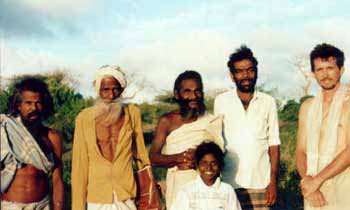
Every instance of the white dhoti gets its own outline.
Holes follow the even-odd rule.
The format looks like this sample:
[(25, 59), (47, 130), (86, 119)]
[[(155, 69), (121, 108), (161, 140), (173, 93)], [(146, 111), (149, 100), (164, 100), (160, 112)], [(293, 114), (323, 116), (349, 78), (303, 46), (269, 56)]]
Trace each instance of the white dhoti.
[(0, 209), (7, 210), (51, 210), (50, 203), (50, 199), (48, 195), (40, 201), (39, 202), (27, 203), (22, 203), (7, 201), (1, 201), (0, 207), (1, 207)]
[[(314, 176), (326, 167), (335, 157), (339, 149), (338, 140), (338, 127), (341, 117), (345, 94), (345, 87), (341, 86), (337, 91), (334, 96), (329, 110), (329, 114), (326, 120), (324, 128), (324, 133), (323, 137), (326, 142), (323, 149), (319, 150), (321, 126), (322, 126), (322, 119), (323, 113), (322, 109), (323, 97), (322, 93), (318, 94), (314, 99), (309, 109), (307, 121), (307, 175)], [(350, 209), (350, 200), (347, 193), (350, 192), (350, 169), (348, 168), (339, 174), (323, 183), (320, 190), (328, 204), (322, 207), (311, 207), (307, 201), (305, 201), (304, 210), (335, 210)]]
[[(185, 151), (191, 148), (195, 148), (200, 144), (205, 141), (212, 141), (216, 143), (224, 151), (224, 142), (222, 136), (222, 120), (220, 117), (211, 115), (206, 115), (191, 123), (185, 124), (181, 126), (177, 129), (171, 132), (167, 137), (166, 142), (162, 150), (162, 154), (168, 155), (177, 154)], [(191, 181), (196, 179), (197, 173), (195, 170), (178, 170), (176, 166), (168, 169), (166, 180), (166, 203), (167, 209), (170, 209), (171, 203), (175, 200), (177, 192), (181, 189), (183, 185)]]
[(90, 203), (92, 202), (87, 203), (87, 210), (137, 210), (134, 200), (130, 199), (129, 199), (125, 201), (118, 201), (115, 193), (113, 193), (113, 203), (109, 204), (97, 203)]

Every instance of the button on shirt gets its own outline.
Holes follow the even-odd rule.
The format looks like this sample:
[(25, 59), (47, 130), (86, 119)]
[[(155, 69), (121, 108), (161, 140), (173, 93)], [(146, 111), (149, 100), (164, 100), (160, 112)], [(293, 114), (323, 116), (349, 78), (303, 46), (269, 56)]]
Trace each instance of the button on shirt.
[(172, 206), (171, 206), (170, 210), (241, 210), (239, 202), (233, 189), (229, 184), (221, 182), (219, 177), (217, 178), (215, 183), (211, 186), (207, 186), (198, 175), (196, 180), (190, 182), (185, 185), (184, 186), (177, 195), (176, 199)]
[(223, 180), (233, 185), (234, 188), (261, 189), (266, 188), (270, 181), (271, 166), (268, 151), (269, 146), (280, 145), (277, 110), (275, 100), (270, 96), (256, 90), (252, 99), (249, 104), (249, 107), (245, 110), (235, 89), (216, 96), (214, 104), (214, 114), (223, 115), (225, 146), (227, 153), (225, 157), (225, 168), (223, 172)]

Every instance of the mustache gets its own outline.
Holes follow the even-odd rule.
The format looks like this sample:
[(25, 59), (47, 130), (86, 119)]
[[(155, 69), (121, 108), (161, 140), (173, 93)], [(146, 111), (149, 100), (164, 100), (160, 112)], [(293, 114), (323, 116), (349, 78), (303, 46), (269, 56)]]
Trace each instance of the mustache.
[(38, 111), (34, 111), (32, 112), (27, 115), (28, 117), (29, 118), (33, 116), (40, 116), (41, 112)]
[[(205, 113), (206, 107), (204, 102), (204, 98), (200, 98), (195, 100), (182, 99), (178, 101), (178, 102), (180, 106), (180, 110), (181, 116), (187, 119), (195, 117), (201, 116)], [(189, 107), (189, 103), (191, 102), (197, 102), (199, 107), (194, 109)]]
[(320, 81), (332, 80), (331, 78), (327, 77), (325, 78), (324, 78)]

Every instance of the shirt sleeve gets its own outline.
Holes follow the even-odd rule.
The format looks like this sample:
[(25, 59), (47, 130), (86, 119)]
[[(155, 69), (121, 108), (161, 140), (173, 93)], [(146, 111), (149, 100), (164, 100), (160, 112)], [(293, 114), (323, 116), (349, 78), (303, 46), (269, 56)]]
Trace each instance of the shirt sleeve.
[(241, 210), (241, 207), (236, 195), (236, 194), (232, 187), (230, 186), (229, 194), (228, 205), (226, 210)]
[(147, 151), (145, 145), (144, 137), (143, 132), (142, 125), (141, 114), (140, 109), (134, 106), (131, 106), (130, 112), (134, 119), (133, 120), (135, 124), (134, 125), (134, 137), (136, 145), (136, 157), (133, 158), (136, 158), (138, 160), (137, 163), (139, 170), (147, 165), (150, 165), (150, 163)]
[(87, 186), (88, 182), (88, 164), (89, 164), (87, 147), (83, 129), (82, 121), (81, 116), (78, 116), (76, 120), (73, 144), (72, 159), (72, 172), (71, 176), (72, 192), (72, 210), (82, 210), (86, 209)]
[(279, 131), (278, 118), (276, 103), (274, 99), (272, 98), (269, 108), (268, 121), (268, 142), (269, 146), (280, 145)]

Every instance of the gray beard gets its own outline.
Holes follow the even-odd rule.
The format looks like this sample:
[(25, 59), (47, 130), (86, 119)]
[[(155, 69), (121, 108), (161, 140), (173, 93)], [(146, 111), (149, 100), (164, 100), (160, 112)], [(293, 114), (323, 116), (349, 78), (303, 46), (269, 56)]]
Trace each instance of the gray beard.
[(95, 113), (95, 117), (96, 123), (100, 124), (100, 123), (108, 127), (118, 122), (119, 119), (122, 113), (123, 104), (122, 103), (119, 99), (116, 99), (115, 101), (108, 103), (106, 103), (102, 101), (97, 101), (95, 105), (94, 104)]

